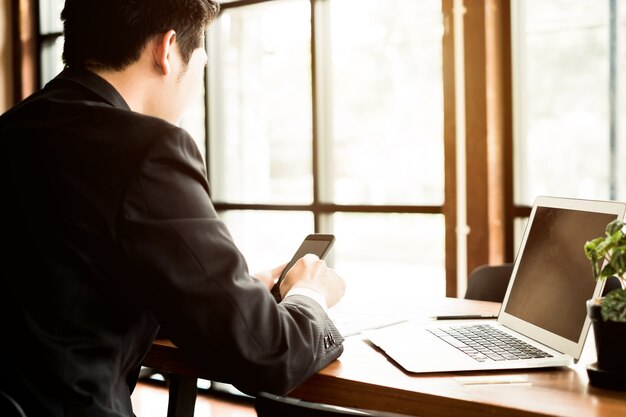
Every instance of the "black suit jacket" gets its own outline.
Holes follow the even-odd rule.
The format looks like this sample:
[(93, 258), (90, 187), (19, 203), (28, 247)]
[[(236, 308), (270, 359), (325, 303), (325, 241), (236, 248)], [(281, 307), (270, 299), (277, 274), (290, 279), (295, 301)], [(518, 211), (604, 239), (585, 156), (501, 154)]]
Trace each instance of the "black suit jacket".
[(15, 396), (31, 415), (78, 416), (132, 416), (130, 399), (134, 375), (161, 325), (176, 344), (208, 369), (213, 379), (228, 382), (251, 394), (261, 390), (284, 393), (342, 354), (342, 338), (322, 308), (308, 297), (292, 296), (278, 305), (264, 286), (249, 275), (246, 263), (212, 206), (203, 160), (191, 137), (185, 131), (162, 120), (132, 112), (117, 91), (103, 79), (88, 71), (66, 70), (44, 88), (0, 117), (0, 140), (2, 152), (2, 225), (3, 269), (0, 319), (3, 335), (0, 386)]

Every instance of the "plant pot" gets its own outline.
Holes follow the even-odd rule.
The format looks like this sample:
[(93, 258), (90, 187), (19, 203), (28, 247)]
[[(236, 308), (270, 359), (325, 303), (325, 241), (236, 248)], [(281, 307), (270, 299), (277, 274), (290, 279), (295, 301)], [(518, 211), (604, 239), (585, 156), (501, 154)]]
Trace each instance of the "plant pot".
[(626, 356), (624, 353), (624, 341), (626, 338), (626, 322), (604, 321), (601, 314), (601, 306), (590, 299), (587, 303), (587, 311), (592, 323), (595, 341), (597, 357), (597, 363), (590, 365), (587, 369), (591, 385), (603, 388), (618, 389), (626, 389)]

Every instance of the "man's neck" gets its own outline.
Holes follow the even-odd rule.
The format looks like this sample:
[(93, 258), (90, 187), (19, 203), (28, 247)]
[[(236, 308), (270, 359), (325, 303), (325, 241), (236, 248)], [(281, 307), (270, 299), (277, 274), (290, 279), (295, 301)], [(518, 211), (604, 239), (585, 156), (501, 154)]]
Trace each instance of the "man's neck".
[(129, 67), (122, 70), (91, 69), (91, 71), (104, 79), (113, 86), (124, 99), (133, 111), (144, 114), (149, 114), (146, 109), (150, 107), (146, 103), (150, 101), (145, 97), (145, 93), (147, 86), (143, 85), (147, 83), (139, 77), (135, 76), (135, 72)]

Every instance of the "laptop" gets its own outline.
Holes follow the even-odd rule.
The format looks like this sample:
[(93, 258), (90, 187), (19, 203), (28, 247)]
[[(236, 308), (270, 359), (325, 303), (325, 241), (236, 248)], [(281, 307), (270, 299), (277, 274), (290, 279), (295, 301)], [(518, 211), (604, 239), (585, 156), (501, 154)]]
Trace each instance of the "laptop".
[(586, 241), (604, 234), (606, 224), (617, 218), (624, 218), (626, 204), (620, 202), (573, 199), (541, 196), (536, 199), (523, 235), (510, 280), (497, 320), (421, 321), (413, 320), (381, 329), (362, 332), (366, 337), (406, 371), (414, 373), (448, 372), (566, 366), (578, 361), (582, 352), (590, 324), (586, 311), (586, 301), (601, 294), (603, 283), (594, 281), (589, 260), (584, 256), (583, 246)]

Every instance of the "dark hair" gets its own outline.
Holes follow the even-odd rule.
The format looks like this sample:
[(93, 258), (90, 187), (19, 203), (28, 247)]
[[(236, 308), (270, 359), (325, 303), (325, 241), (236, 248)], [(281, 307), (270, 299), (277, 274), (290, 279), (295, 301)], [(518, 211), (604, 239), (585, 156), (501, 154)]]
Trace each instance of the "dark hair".
[(143, 49), (153, 36), (173, 29), (176, 33), (176, 38), (184, 63), (187, 64), (194, 50), (202, 45), (205, 27), (216, 17), (219, 11), (219, 4), (217, 0), (66, 0), (61, 16), (64, 23), (65, 42), (63, 52), (63, 60), (66, 66), (77, 68), (90, 67), (94, 68), (119, 70), (138, 60)]

